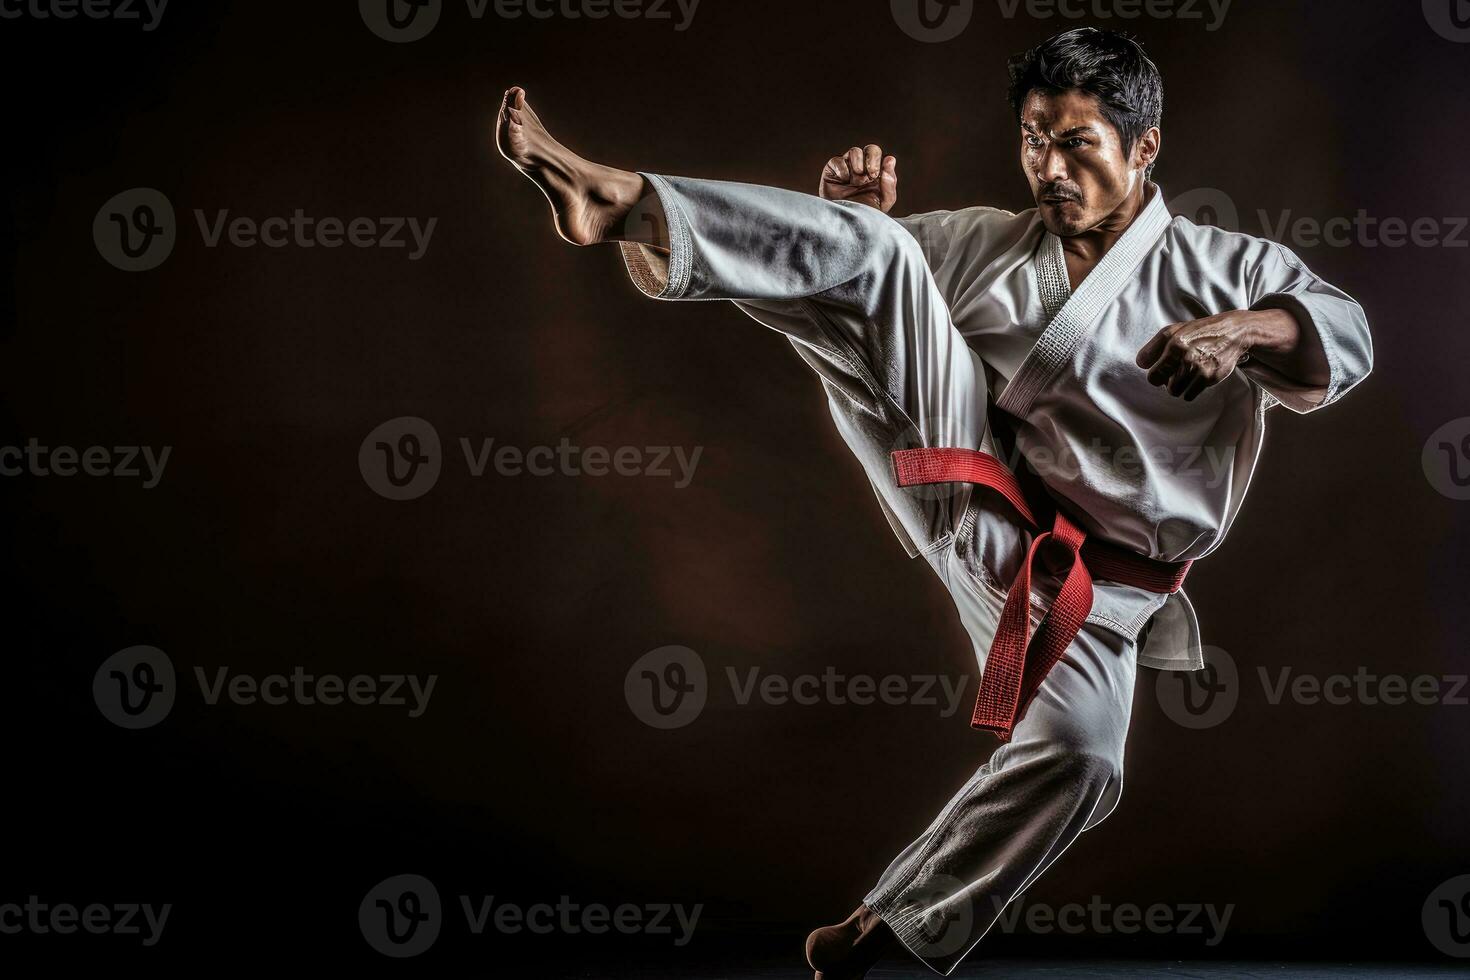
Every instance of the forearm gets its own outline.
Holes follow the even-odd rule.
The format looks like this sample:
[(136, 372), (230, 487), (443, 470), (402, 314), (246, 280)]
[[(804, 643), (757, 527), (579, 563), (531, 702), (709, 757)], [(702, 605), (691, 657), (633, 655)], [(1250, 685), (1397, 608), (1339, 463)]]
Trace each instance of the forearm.
[(1306, 386), (1325, 387), (1331, 381), (1331, 372), (1326, 353), (1314, 327), (1300, 322), (1292, 313), (1283, 309), (1273, 308), (1255, 311), (1245, 311), (1247, 352), (1254, 358), (1264, 363), (1290, 379)]

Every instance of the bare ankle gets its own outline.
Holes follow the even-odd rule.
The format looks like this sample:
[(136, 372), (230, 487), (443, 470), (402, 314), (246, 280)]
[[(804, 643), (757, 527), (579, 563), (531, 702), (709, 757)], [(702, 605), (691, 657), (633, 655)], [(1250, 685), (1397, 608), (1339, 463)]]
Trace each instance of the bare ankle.
[(653, 187), (645, 178), (636, 173), (620, 172), (618, 183), (618, 206), (627, 208), (619, 224), (618, 240), (645, 245), (667, 254), (671, 247), (667, 217), (661, 201)]

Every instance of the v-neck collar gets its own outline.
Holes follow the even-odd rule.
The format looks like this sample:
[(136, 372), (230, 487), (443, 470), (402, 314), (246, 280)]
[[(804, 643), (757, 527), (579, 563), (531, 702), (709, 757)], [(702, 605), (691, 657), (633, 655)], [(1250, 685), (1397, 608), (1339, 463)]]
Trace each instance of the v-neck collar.
[(997, 405), (1015, 417), (1024, 417), (1034, 399), (1071, 355), (1103, 310), (1115, 300), (1142, 259), (1150, 252), (1171, 220), (1161, 188), (1151, 183), (1152, 197), (1132, 223), (1089, 272), (1075, 290), (1071, 289), (1060, 238), (1046, 230), (1039, 245), (1035, 264), (1038, 287), (1049, 324), (1004, 391)]

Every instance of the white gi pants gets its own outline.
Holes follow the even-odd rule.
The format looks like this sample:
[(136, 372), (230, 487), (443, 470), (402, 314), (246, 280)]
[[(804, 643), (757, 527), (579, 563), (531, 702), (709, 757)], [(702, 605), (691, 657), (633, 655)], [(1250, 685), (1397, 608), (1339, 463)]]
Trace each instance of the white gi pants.
[[(1010, 581), (1031, 535), (1014, 519), (995, 526), (1006, 505), (988, 491), (955, 485), (901, 489), (894, 481), (889, 452), (914, 446), (988, 448), (984, 367), (956, 330), (917, 242), (900, 224), (873, 208), (767, 187), (646, 175), (663, 206), (671, 249), (666, 261), (637, 245), (622, 246), (632, 279), (648, 295), (667, 300), (735, 300), (751, 316), (787, 335), (824, 382), (835, 423), (867, 472), (898, 534), (923, 554), (950, 591), (972, 640), (982, 670), (1003, 602), (993, 583)], [(999, 746), (917, 839), (895, 858), (864, 900), (916, 956), (939, 973), (949, 974), (1015, 898), (1083, 832), (1109, 815), (1120, 797), (1124, 751), (1136, 671), (1134, 644), (1117, 633), (1088, 622), (1046, 679), (1014, 728), (1012, 740)], [(992, 750), (992, 736), (973, 734), (976, 756)], [(982, 507), (992, 519), (977, 522)]]

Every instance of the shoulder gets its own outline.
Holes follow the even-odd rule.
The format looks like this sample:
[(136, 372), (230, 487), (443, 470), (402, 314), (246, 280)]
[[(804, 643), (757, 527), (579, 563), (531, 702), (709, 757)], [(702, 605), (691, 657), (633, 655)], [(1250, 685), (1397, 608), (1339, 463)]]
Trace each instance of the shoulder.
[(1024, 225), (1035, 219), (1036, 209), (1030, 209), (1019, 214), (988, 206), (973, 206), (957, 210), (939, 210), (915, 214), (899, 219), (902, 223), (909, 223), (929, 225), (946, 225), (954, 227), (1001, 227), (1017, 224)]
[(1018, 213), (987, 206), (974, 206), (963, 209), (933, 211), (911, 215), (897, 220), (922, 242), (933, 243), (940, 241), (950, 245), (969, 243), (1000, 245), (1024, 238), (1033, 227), (1039, 224), (1037, 212), (1034, 208)]
[(1182, 215), (1174, 215), (1166, 228), (1165, 237), (1169, 244), (1184, 254), (1200, 256), (1219, 261), (1237, 261), (1252, 265), (1264, 262), (1281, 262), (1297, 270), (1306, 271), (1305, 266), (1291, 250), (1272, 240), (1208, 224), (1199, 224)]

